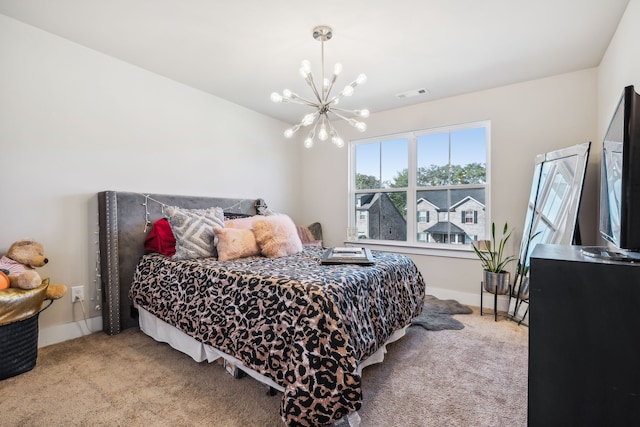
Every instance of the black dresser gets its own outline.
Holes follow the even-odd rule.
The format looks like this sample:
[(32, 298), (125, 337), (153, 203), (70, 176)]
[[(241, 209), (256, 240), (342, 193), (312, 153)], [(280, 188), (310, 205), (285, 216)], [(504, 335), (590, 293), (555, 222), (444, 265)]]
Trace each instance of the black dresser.
[(531, 256), (530, 285), (528, 408), (529, 427), (572, 426), (623, 426), (640, 425), (640, 264), (607, 261), (583, 255), (580, 246), (537, 245)]

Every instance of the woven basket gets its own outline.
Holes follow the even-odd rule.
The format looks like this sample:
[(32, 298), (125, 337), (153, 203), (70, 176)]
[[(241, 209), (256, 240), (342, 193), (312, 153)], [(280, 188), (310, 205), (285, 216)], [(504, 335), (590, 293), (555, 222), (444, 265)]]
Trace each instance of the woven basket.
[(0, 326), (0, 380), (15, 376), (31, 370), (35, 365), (37, 356), (38, 344), (38, 322), (39, 314), (52, 304), (54, 300), (49, 300), (50, 303), (33, 316), (24, 320)]

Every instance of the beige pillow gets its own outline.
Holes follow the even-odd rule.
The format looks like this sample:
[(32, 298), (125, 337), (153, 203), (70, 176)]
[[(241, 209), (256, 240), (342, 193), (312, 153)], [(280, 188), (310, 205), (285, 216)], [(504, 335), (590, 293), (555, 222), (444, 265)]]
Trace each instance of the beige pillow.
[(262, 254), (267, 257), (273, 258), (291, 255), (302, 251), (302, 244), (297, 232), (296, 226), (289, 216), (280, 214), (280, 215), (265, 216), (264, 219), (260, 219), (253, 221), (253, 231), (257, 242)]
[(241, 229), (214, 227), (213, 230), (218, 239), (217, 248), (218, 256), (218, 260), (225, 261), (252, 256), (260, 255), (260, 250), (258, 246), (253, 232), (248, 229)]
[(263, 219), (266, 217), (262, 215), (257, 215), (253, 216), (241, 218), (238, 218), (224, 221), (224, 226), (229, 228), (244, 229), (252, 229), (253, 222), (258, 219)]

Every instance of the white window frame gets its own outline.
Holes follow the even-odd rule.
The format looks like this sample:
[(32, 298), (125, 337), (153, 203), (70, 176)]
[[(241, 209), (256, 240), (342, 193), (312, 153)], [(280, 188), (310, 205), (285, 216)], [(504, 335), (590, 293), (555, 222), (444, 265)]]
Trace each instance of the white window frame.
[[(349, 141), (348, 166), (348, 202), (347, 223), (349, 227), (355, 227), (355, 195), (359, 192), (366, 193), (371, 191), (355, 189), (355, 175), (356, 145), (361, 144), (406, 138), (409, 142), (408, 153), (408, 170), (409, 186), (405, 188), (384, 188), (376, 189), (377, 192), (407, 191), (407, 241), (380, 240), (368, 239), (358, 241), (358, 245), (370, 247), (375, 249), (392, 251), (404, 253), (463, 258), (476, 258), (471, 245), (461, 245), (426, 242), (420, 242), (416, 233), (417, 219), (416, 193), (417, 189), (416, 182), (417, 157), (416, 144), (418, 137), (427, 134), (449, 132), (471, 128), (485, 127), (486, 168), (485, 205), (486, 224), (491, 224), (491, 211), (490, 207), (491, 193), (491, 124), (490, 120), (479, 121), (387, 135)], [(489, 226), (486, 225), (485, 235), (489, 234)], [(345, 240), (345, 244), (353, 243)]]

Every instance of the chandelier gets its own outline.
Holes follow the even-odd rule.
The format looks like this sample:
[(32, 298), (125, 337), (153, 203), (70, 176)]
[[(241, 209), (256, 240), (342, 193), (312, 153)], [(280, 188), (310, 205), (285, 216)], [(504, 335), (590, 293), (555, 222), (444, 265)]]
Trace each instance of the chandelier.
[(332, 96), (331, 92), (339, 74), (342, 70), (342, 66), (339, 62), (334, 65), (332, 79), (325, 78), (324, 71), (324, 42), (330, 40), (334, 34), (329, 26), (316, 26), (312, 33), (314, 39), (321, 42), (321, 53), (322, 87), (316, 87), (309, 60), (303, 60), (299, 71), (301, 76), (310, 87), (316, 99), (310, 100), (303, 98), (287, 89), (283, 90), (282, 95), (274, 91), (271, 95), (271, 101), (278, 103), (295, 103), (312, 107), (314, 111), (305, 115), (300, 122), (285, 130), (284, 136), (289, 139), (302, 127), (312, 127), (304, 141), (304, 145), (307, 149), (312, 147), (316, 138), (321, 141), (325, 141), (330, 138), (336, 146), (342, 147), (344, 142), (335, 129), (329, 118), (330, 113), (347, 122), (361, 132), (366, 131), (366, 123), (357, 120), (353, 117), (364, 118), (369, 117), (369, 110), (365, 109), (348, 110), (337, 107), (341, 99), (352, 95), (355, 87), (366, 82), (366, 74), (361, 74), (337, 94)]

